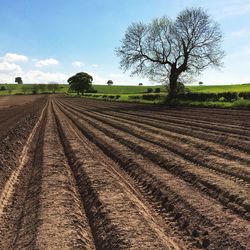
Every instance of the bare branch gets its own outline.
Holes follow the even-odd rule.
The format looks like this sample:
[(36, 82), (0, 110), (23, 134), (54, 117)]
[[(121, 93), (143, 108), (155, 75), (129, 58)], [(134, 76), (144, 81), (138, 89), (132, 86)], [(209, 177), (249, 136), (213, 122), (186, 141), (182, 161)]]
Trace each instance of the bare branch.
[(220, 67), (224, 53), (221, 49), (222, 36), (218, 24), (214, 22), (206, 12), (200, 8), (191, 8), (183, 11), (178, 15), (175, 22), (165, 17), (154, 19), (150, 24), (136, 23), (129, 26), (122, 41), (121, 47), (116, 50), (117, 55), (121, 58), (120, 65), (122, 69), (127, 70), (132, 69), (132, 74), (148, 76), (151, 79), (164, 82), (169, 81), (175, 86), (179, 77), (183, 74), (198, 74), (203, 70), (209, 66)]

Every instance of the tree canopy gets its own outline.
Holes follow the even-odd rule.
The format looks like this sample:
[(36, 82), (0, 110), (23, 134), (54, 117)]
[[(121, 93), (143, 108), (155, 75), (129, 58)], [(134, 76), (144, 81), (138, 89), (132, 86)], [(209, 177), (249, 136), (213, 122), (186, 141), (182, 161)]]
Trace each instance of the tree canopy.
[(70, 86), (70, 89), (76, 92), (77, 92), (77, 94), (81, 93), (83, 95), (84, 93), (92, 88), (93, 77), (87, 73), (83, 72), (80, 72), (76, 74), (68, 79), (68, 82)]
[(20, 77), (16, 77), (15, 79), (15, 83), (16, 82), (19, 84), (23, 84), (22, 78)]
[[(56, 91), (58, 91), (60, 87), (58, 83), (56, 82), (49, 82), (47, 86), (48, 91), (51, 91), (52, 93), (56, 93)], [(38, 86), (41, 87), (43, 88), (43, 86)]]
[(213, 21), (206, 11), (200, 8), (191, 8), (181, 11), (176, 19), (172, 20), (166, 17), (154, 19), (151, 23), (145, 24), (141, 22), (131, 24), (128, 28), (123, 39), (120, 47), (116, 49), (117, 55), (121, 58), (120, 65), (125, 71), (132, 69), (132, 75), (140, 75), (147, 76), (152, 80), (169, 84), (169, 100), (175, 98), (177, 94), (177, 82), (187, 75), (200, 74), (203, 70), (209, 66), (220, 66), (224, 53), (221, 49), (222, 35), (220, 30), (218, 24)]
[(108, 80), (107, 83), (109, 86), (112, 85), (113, 85), (113, 81), (112, 80)]

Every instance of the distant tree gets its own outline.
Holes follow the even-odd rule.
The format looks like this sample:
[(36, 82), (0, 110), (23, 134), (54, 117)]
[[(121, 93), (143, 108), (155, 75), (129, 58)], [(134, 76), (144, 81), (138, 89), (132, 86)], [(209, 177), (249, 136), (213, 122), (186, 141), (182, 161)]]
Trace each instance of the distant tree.
[(23, 84), (22, 78), (20, 77), (16, 77), (15, 80), (15, 82), (19, 84)]
[(161, 91), (161, 89), (159, 88), (155, 88), (154, 92), (156, 93), (160, 93)]
[(30, 90), (30, 87), (27, 85), (23, 84), (21, 88), (21, 89), (23, 93), (23, 94), (27, 94)]
[(0, 91), (4, 91), (8, 89), (4, 86), (1, 86), (0, 89)]
[(108, 80), (107, 83), (109, 86), (112, 85), (113, 85), (113, 81), (112, 80)]
[(152, 93), (153, 92), (153, 88), (147, 88), (147, 93)]
[(44, 92), (47, 90), (47, 85), (45, 84), (38, 84), (39, 90), (42, 94)]
[(48, 91), (53, 92), (51, 93), (56, 93), (60, 88), (59, 84), (55, 82), (49, 82), (49, 84), (47, 86)]
[(13, 90), (15, 89), (15, 86), (12, 84), (5, 84), (5, 88), (7, 89), (9, 95), (11, 95)]
[(76, 74), (68, 79), (68, 82), (70, 86), (70, 90), (77, 92), (77, 94), (81, 93), (82, 95), (90, 89), (92, 88), (93, 77), (87, 73), (83, 72), (80, 72)]
[(37, 94), (39, 91), (39, 85), (37, 84), (33, 84), (31, 88), (32, 95), (33, 94)]
[(204, 84), (203, 83), (202, 81), (199, 81), (199, 84), (200, 86)]
[(177, 97), (177, 83), (181, 78), (200, 73), (209, 66), (220, 66), (224, 53), (221, 49), (222, 34), (217, 23), (213, 21), (206, 11), (200, 8), (189, 8), (179, 13), (175, 21), (165, 17), (154, 19), (151, 23), (145, 24), (141, 22), (132, 24), (128, 28), (122, 41), (122, 45), (116, 51), (117, 55), (121, 58), (120, 65), (125, 71), (132, 68), (132, 75), (140, 75), (147, 76), (154, 81), (168, 83), (169, 87), (168, 100), (170, 101)]
[(140, 83), (137, 85), (142, 86), (143, 86), (143, 83)]

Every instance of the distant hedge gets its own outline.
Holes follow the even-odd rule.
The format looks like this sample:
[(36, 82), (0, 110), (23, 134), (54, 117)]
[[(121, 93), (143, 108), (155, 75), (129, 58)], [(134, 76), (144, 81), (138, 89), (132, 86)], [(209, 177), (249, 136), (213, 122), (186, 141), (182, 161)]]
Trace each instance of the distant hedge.
[(218, 99), (218, 95), (215, 93), (194, 93), (190, 92), (188, 93), (183, 93), (178, 95), (178, 99), (183, 100), (202, 101), (217, 101)]
[(147, 100), (148, 100), (152, 101), (160, 98), (162, 96), (158, 94), (151, 95), (149, 94), (144, 94), (143, 96), (142, 94), (142, 99)]
[(139, 95), (135, 95), (131, 96), (128, 96), (128, 99), (140, 99), (142, 97)]
[(197, 93), (190, 92), (186, 93), (183, 93), (178, 95), (178, 99), (182, 100), (203, 101), (224, 101), (229, 102), (234, 101), (240, 98), (246, 99), (250, 99), (250, 92), (239, 92), (241, 93), (233, 92), (214, 93)]
[(250, 99), (250, 92), (240, 92), (239, 94), (239, 98), (240, 97), (244, 99)]
[(4, 86), (1, 86), (0, 89), (0, 91), (4, 91), (8, 89)]

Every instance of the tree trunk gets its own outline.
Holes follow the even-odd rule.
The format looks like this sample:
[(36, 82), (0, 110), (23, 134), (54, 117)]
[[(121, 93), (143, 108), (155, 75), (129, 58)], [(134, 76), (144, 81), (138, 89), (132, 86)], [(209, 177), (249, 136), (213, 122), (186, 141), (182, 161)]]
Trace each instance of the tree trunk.
[(178, 76), (174, 75), (176, 74), (171, 74), (169, 80), (169, 89), (168, 98), (167, 96), (168, 101), (172, 101), (172, 100), (177, 98), (177, 84)]

